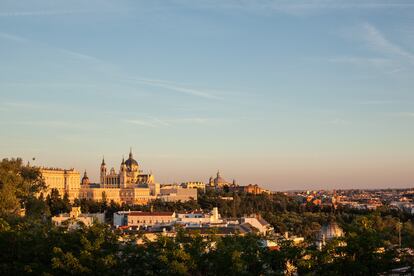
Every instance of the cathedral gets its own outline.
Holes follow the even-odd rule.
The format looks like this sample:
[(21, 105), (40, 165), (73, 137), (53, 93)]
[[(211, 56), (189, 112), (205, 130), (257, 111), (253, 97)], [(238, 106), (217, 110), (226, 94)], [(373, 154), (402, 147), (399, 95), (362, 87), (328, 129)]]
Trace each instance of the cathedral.
[(127, 188), (148, 187), (149, 184), (154, 184), (155, 182), (154, 177), (151, 173), (147, 174), (143, 173), (139, 166), (138, 162), (133, 158), (132, 149), (129, 154), (129, 158), (126, 160), (123, 159), (120, 165), (119, 173), (117, 173), (114, 168), (110, 169), (109, 173), (108, 173), (104, 158), (102, 161), (100, 169), (100, 188)]
[(99, 183), (95, 184), (90, 183), (86, 171), (85, 172), (81, 182), (81, 187), (79, 191), (79, 198), (91, 199), (96, 201), (105, 200), (121, 203), (122, 202), (129, 204), (146, 204), (150, 201), (156, 199), (158, 194), (160, 193), (160, 184), (156, 183), (153, 174), (147, 174), (142, 171), (137, 161), (133, 158), (132, 149), (129, 154), (129, 157), (126, 161), (123, 157), (118, 173), (113, 167), (108, 171), (105, 161), (103, 158), (100, 168), (100, 179)]
[(168, 201), (187, 201), (193, 199), (197, 199), (197, 188), (180, 188), (170, 189), (172, 188), (161, 189), (161, 185), (155, 182), (154, 174), (150, 173), (143, 173), (138, 163), (134, 158), (131, 150), (127, 161), (123, 158), (117, 173), (113, 167), (108, 171), (104, 158), (100, 167), (100, 179), (99, 183), (91, 183), (85, 170), (82, 180), (80, 180), (80, 173), (72, 169), (70, 170), (41, 168), (42, 175), (48, 187), (48, 193), (54, 188), (58, 190), (61, 195), (68, 194), (71, 201), (78, 199), (85, 199), (97, 201), (102, 201), (131, 204), (147, 204), (151, 201), (157, 199)]
[(216, 177), (217, 178), (210, 177), (208, 184), (208, 187), (211, 188), (217, 189), (219, 190), (225, 188), (234, 189), (238, 187), (235, 180), (234, 179), (232, 183), (226, 181), (225, 179), (221, 177), (220, 173), (218, 170)]

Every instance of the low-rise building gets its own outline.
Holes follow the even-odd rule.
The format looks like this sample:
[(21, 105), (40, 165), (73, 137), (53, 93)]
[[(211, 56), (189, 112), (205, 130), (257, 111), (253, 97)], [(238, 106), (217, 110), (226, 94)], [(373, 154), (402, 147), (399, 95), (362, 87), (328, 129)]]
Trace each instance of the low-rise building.
[(251, 194), (258, 195), (264, 193), (270, 194), (270, 191), (267, 190), (260, 187), (256, 184), (250, 184), (246, 186), (239, 186), (238, 188), (240, 192), (243, 192)]
[(184, 188), (190, 188), (202, 190), (204, 193), (206, 189), (206, 184), (200, 181), (196, 182), (185, 182), (180, 185)]
[(164, 187), (160, 188), (160, 193), (158, 196), (159, 199), (169, 202), (182, 201), (182, 202), (192, 200), (197, 200), (197, 193), (198, 193), (197, 189), (193, 188), (185, 188), (179, 187), (173, 188), (167, 187)]
[(121, 211), (114, 213), (113, 222), (115, 227), (125, 231), (135, 231), (139, 229), (144, 229), (148, 232), (161, 231), (175, 232), (174, 228), (178, 225), (188, 231), (195, 231), (203, 235), (208, 235), (213, 233), (219, 235), (228, 235), (252, 233), (260, 233), (266, 236), (273, 231), (273, 227), (266, 221), (258, 215), (243, 217), (239, 219), (222, 219), (216, 206), (211, 212), (204, 212), (197, 210), (189, 212), (176, 213), (172, 212), (147, 212)]
[(67, 227), (69, 229), (76, 229), (82, 224), (88, 227), (95, 223), (95, 222), (104, 223), (105, 219), (105, 214), (103, 213), (95, 213), (89, 214), (91, 213), (82, 214), (81, 211), (81, 207), (72, 207), (72, 209), (70, 213), (61, 214), (57, 216), (52, 217), (52, 223), (57, 226)]
[(250, 216), (246, 216), (241, 218), (240, 221), (241, 224), (248, 223), (259, 231), (259, 233), (266, 235), (267, 234), (274, 230), (274, 228), (265, 220), (259, 215), (254, 215)]
[(214, 207), (212, 211), (208, 213), (204, 213), (203, 211), (194, 211), (181, 213), (177, 213), (176, 217), (177, 217), (176, 221), (179, 225), (180, 224), (188, 226), (195, 225), (211, 224), (222, 223), (223, 221), (219, 213), (217, 207)]
[(121, 211), (114, 214), (114, 227), (126, 226), (131, 228), (135, 228), (156, 226), (165, 225), (165, 226), (170, 225), (174, 223), (176, 219), (174, 212), (149, 212), (127, 211)]

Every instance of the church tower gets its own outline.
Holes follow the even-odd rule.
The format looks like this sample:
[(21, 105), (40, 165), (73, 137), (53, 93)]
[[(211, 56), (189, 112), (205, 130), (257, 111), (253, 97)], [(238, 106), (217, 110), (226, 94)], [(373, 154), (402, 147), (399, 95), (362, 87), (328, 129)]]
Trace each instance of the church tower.
[(124, 158), (123, 157), (120, 168), (120, 174), (119, 172), (120, 178), (120, 187), (122, 188), (126, 188), (127, 186), (127, 166), (126, 166)]
[(133, 183), (135, 183), (137, 182), (139, 173), (140, 173), (139, 166), (138, 162), (133, 158), (132, 149), (130, 149), (129, 157), (125, 162), (125, 163), (127, 170), (127, 176), (132, 180), (129, 182)]
[(82, 179), (81, 184), (82, 185), (86, 186), (90, 184), (89, 179), (87, 175), (87, 173), (85, 169), (84, 175)]
[(100, 181), (101, 187), (104, 187), (105, 183), (106, 173), (107, 175), (107, 170), (104, 158), (103, 157), (100, 169)]

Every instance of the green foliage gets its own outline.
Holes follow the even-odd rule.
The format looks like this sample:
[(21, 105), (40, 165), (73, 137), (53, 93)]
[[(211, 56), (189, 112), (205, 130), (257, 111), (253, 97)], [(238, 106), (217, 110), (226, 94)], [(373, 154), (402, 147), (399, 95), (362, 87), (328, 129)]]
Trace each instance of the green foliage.
[(41, 176), (39, 169), (32, 167), (23, 165), (21, 159), (3, 159), (0, 163), (0, 216), (17, 215), (22, 208), (28, 207), (27, 204), (31, 207), (33, 202), (33, 198), (40, 192), (46, 188), (45, 184)]
[(49, 206), (51, 215), (54, 216), (62, 213), (66, 213), (70, 212), (71, 209), (71, 205), (67, 194), (65, 193), (63, 197), (64, 198), (62, 198), (57, 189), (52, 189), (50, 194), (46, 198), (47, 205)]

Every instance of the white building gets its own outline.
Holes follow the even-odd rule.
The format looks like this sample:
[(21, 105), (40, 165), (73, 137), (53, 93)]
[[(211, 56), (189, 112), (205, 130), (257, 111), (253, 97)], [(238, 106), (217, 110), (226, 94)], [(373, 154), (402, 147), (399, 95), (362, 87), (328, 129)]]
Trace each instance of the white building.
[(174, 212), (150, 212), (128, 211), (122, 211), (114, 213), (114, 226), (119, 227), (124, 226), (136, 228), (144, 227), (159, 226), (163, 226), (172, 225), (176, 221), (176, 217)]
[(68, 229), (76, 229), (82, 224), (88, 227), (92, 226), (94, 222), (104, 223), (105, 219), (105, 215), (104, 213), (86, 214), (82, 214), (81, 211), (81, 207), (72, 207), (71, 213), (67, 214), (61, 214), (57, 216), (52, 217), (52, 223), (57, 226), (68, 227)]
[(214, 207), (212, 211), (208, 213), (205, 213), (201, 211), (196, 211), (181, 213), (177, 213), (177, 221), (175, 221), (179, 224), (190, 226), (200, 225), (207, 224), (213, 224), (222, 223), (223, 221), (218, 211), (218, 207)]
[(265, 220), (259, 215), (254, 215), (252, 216), (243, 217), (240, 219), (240, 223), (242, 224), (246, 223), (249, 224), (258, 230), (259, 232), (260, 233), (265, 235), (269, 233), (275, 229)]

